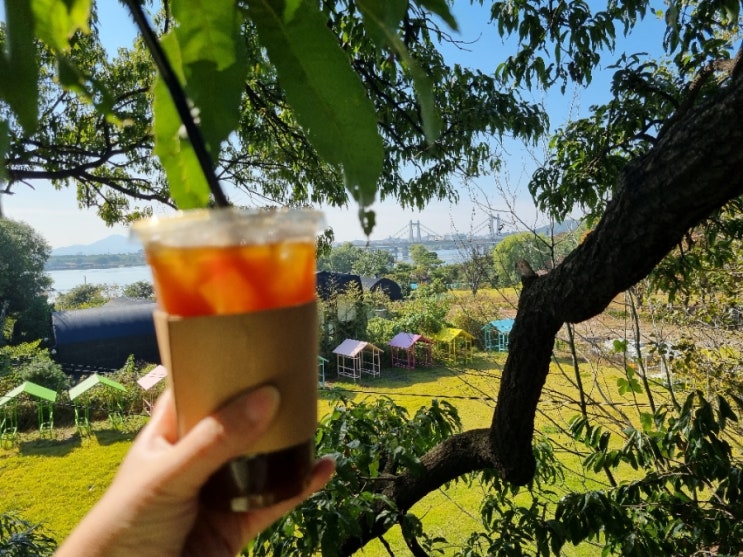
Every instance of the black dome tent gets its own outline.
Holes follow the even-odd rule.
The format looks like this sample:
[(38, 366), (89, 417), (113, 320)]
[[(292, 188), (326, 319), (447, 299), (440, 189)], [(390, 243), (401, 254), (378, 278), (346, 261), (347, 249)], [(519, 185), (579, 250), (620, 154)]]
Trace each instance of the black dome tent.
[(124, 298), (120, 298), (96, 308), (56, 312), (52, 313), (52, 325), (54, 336), (54, 358), (69, 373), (89, 373), (91, 369), (104, 371), (119, 369), (125, 364), (128, 357), (132, 354), (136, 359), (159, 364), (159, 357), (152, 315), (155, 308), (154, 302)]

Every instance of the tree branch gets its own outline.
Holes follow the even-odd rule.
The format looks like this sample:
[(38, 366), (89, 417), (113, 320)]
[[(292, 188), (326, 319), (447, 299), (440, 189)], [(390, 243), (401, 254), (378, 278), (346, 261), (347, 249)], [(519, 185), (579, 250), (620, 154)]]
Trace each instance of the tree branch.
[(688, 112), (676, 125), (673, 133), (662, 137), (647, 154), (628, 165), (619, 180), (616, 197), (609, 203), (602, 219), (585, 241), (548, 275), (536, 278), (531, 287), (522, 291), (491, 429), (492, 452), (501, 460), (496, 464), (506, 479), (518, 484), (527, 483), (533, 477), (534, 463), (531, 447), (536, 407), (549, 367), (549, 358), (555, 335), (563, 323), (578, 323), (599, 314), (615, 296), (645, 277), (682, 238), (686, 232), (728, 202), (743, 193), (743, 148), (743, 75), (737, 75), (729, 87), (708, 102)]
[[(645, 277), (682, 238), (687, 231), (743, 192), (743, 75), (735, 75), (730, 86), (708, 102), (689, 111), (676, 125), (673, 133), (661, 138), (647, 154), (628, 166), (619, 180), (616, 197), (609, 203), (602, 219), (580, 246), (549, 274), (529, 278), (529, 286), (522, 291), (492, 423), (489, 430), (472, 430), (447, 439), (422, 457), (423, 473), (404, 473), (379, 489), (402, 513), (433, 490), (466, 473), (495, 468), (505, 480), (522, 486), (534, 478), (536, 464), (531, 447), (536, 409), (548, 373), (555, 336), (564, 323), (578, 323), (601, 313), (615, 296)], [(370, 540), (384, 534), (385, 526), (379, 521), (367, 529), (358, 537), (344, 540), (339, 545), (341, 555), (350, 555)]]
[[(380, 489), (382, 494), (394, 501), (399, 512), (404, 513), (430, 492), (459, 477), (470, 472), (492, 468), (494, 457), (490, 452), (487, 429), (475, 429), (450, 437), (435, 447), (420, 459), (421, 469), (416, 473), (410, 472), (397, 476)], [(339, 555), (351, 555), (372, 539), (380, 537), (388, 529), (383, 521), (377, 521), (359, 537), (341, 540), (339, 544)], [(379, 503), (377, 511), (383, 510), (383, 504)]]

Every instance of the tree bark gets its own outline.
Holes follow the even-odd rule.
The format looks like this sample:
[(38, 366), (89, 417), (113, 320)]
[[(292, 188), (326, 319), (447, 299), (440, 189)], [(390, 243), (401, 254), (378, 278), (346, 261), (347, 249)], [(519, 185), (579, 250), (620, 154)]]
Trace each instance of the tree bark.
[[(548, 372), (555, 335), (564, 323), (579, 323), (601, 313), (614, 297), (645, 277), (680, 241), (686, 232), (743, 192), (743, 71), (737, 71), (727, 88), (714, 99), (679, 117), (649, 153), (628, 165), (617, 184), (616, 193), (597, 226), (577, 249), (548, 275), (526, 277), (510, 339), (509, 352), (503, 373), (496, 407), (490, 429), (470, 431), (450, 438), (423, 457), (425, 473), (421, 475), (402, 474), (385, 486), (382, 491), (404, 512), (428, 493), (467, 472), (495, 468), (506, 481), (521, 485), (528, 483), (535, 473), (535, 461), (531, 447), (536, 409)], [(375, 524), (359, 538), (343, 540), (341, 555), (349, 555), (384, 531)]]
[[(395, 502), (399, 511), (406, 511), (426, 495), (449, 481), (470, 472), (487, 469), (493, 466), (493, 456), (490, 451), (489, 429), (476, 429), (452, 436), (435, 447), (421, 458), (422, 470), (418, 474), (410, 473), (400, 475), (383, 486), (380, 491)], [(386, 531), (387, 527), (379, 521), (360, 536), (339, 541), (339, 555), (351, 555), (362, 547), (369, 541), (380, 536)], [(383, 510), (381, 504), (377, 511)]]
[(632, 162), (622, 174), (615, 198), (609, 203), (602, 219), (581, 245), (548, 275), (534, 278), (522, 292), (490, 433), (495, 464), (506, 480), (523, 486), (533, 477), (534, 463), (531, 446), (536, 408), (549, 368), (549, 357), (556, 333), (563, 323), (578, 323), (597, 315), (604, 310), (613, 298), (646, 276), (679, 242), (686, 232), (743, 191), (743, 72), (739, 72), (729, 87), (715, 99), (687, 114), (644, 156)]

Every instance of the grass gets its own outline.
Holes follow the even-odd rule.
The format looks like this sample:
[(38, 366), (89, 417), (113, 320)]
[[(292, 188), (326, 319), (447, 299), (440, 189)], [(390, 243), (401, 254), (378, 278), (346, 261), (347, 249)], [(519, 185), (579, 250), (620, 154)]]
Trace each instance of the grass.
[(60, 540), (67, 535), (100, 497), (111, 482), (118, 467), (131, 444), (134, 434), (107, 429), (108, 422), (96, 423), (91, 437), (81, 438), (71, 429), (55, 431), (55, 439), (39, 439), (36, 434), (23, 434), (17, 448), (0, 451), (0, 512), (16, 511), (27, 520), (44, 525), (54, 537)]
[[(40, 440), (36, 434), (24, 434), (19, 446), (10, 450), (0, 450), (0, 512), (17, 511), (27, 520), (43, 523), (54, 537), (61, 540), (93, 505), (110, 483), (133, 438), (133, 433), (112, 431), (106, 421), (95, 425), (93, 436), (82, 440), (73, 430), (57, 431), (54, 440)], [(505, 354), (480, 354), (468, 365), (443, 366), (414, 370), (385, 368), (378, 378), (365, 377), (357, 383), (329, 379), (328, 390), (321, 392), (319, 408), (321, 416), (330, 410), (330, 389), (342, 392), (349, 398), (358, 401), (371, 397), (386, 396), (412, 413), (435, 398), (446, 399), (458, 409), (465, 429), (489, 427)], [(602, 478), (585, 478), (581, 472), (579, 457), (574, 454), (572, 442), (564, 433), (568, 420), (580, 411), (574, 400), (576, 391), (569, 366), (556, 364), (548, 379), (536, 421), (537, 429), (561, 446), (558, 458), (574, 473), (565, 478), (563, 489), (582, 489), (599, 486)], [(456, 544), (479, 527), (479, 506), (483, 497), (483, 487), (459, 481), (433, 493), (417, 504), (412, 510), (423, 522), (427, 533), (432, 536), (442, 536)], [(631, 400), (620, 398), (611, 387), (621, 375), (615, 370), (592, 371), (581, 368), (582, 379), (588, 391), (606, 388), (613, 393), (611, 403), (618, 405)], [(385, 539), (397, 554), (408, 554), (399, 532), (391, 531)], [(373, 557), (389, 555), (380, 543), (374, 541), (358, 554)], [(578, 556), (595, 554), (595, 548), (580, 548), (568, 554)]]

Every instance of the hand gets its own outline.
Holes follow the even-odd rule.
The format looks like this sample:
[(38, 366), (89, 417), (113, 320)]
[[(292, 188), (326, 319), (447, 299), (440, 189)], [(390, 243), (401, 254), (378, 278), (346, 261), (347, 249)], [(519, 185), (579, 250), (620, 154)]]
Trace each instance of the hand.
[(213, 472), (226, 462), (249, 451), (250, 447), (268, 428), (279, 406), (279, 393), (274, 387), (265, 386), (239, 396), (212, 415), (203, 419), (182, 438), (178, 440), (174, 402), (170, 390), (166, 391), (158, 402), (150, 420), (134, 441), (113, 482), (102, 498), (81, 522), (58, 550), (55, 557), (142, 557), (153, 556), (235, 557), (250, 539), (326, 484), (334, 470), (333, 460), (323, 459), (316, 463), (308, 486), (299, 496), (268, 508), (242, 513), (214, 511), (199, 505), (199, 490)]

